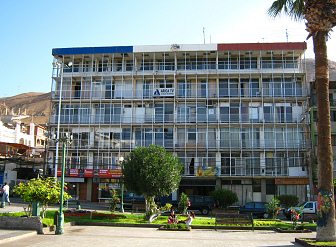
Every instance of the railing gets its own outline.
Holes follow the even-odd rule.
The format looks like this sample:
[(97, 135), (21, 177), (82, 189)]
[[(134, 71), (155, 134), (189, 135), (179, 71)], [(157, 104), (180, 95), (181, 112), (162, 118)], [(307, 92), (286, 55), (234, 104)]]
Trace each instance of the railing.
[[(139, 114), (135, 111), (131, 112), (128, 114), (115, 114), (111, 113), (103, 114), (81, 114), (75, 113), (61, 114), (60, 121), (61, 124), (122, 124), (126, 123), (135, 124), (170, 123), (204, 123), (219, 123), (223, 124), (234, 123), (253, 123), (257, 124), (266, 123), (300, 123), (301, 119), (297, 116), (290, 114), (274, 115), (276, 114), (265, 114), (252, 115), (247, 113), (239, 114), (218, 114), (216, 108), (213, 113), (207, 113), (203, 114), (191, 113), (163, 114), (147, 113), (149, 114)], [(55, 115), (50, 118), (50, 124), (56, 124), (59, 116)]]
[[(238, 88), (219, 88), (218, 92), (214, 89), (207, 89), (201, 88), (200, 83), (196, 84), (188, 84), (186, 88), (181, 89), (181, 84), (177, 84), (177, 88), (175, 91), (175, 95), (166, 97), (187, 98), (211, 99), (232, 98), (236, 98), (240, 97), (245, 98), (270, 97), (284, 97), (288, 98), (293, 97), (303, 97), (307, 95), (302, 88), (284, 88), (272, 89), (266, 88), (262, 89), (256, 88), (246, 88), (242, 89)], [(149, 89), (142, 89), (134, 91), (131, 86), (133, 85), (123, 84), (119, 86), (123, 89), (116, 90), (101, 88), (103, 89), (97, 91), (91, 90), (86, 90), (81, 88), (77, 90), (62, 90), (62, 99), (82, 99), (94, 99), (98, 100), (121, 99), (151, 99), (155, 98), (153, 86), (151, 84)], [(54, 91), (52, 95), (52, 99), (59, 99), (59, 91)], [(331, 101), (331, 105), (335, 105), (335, 102)], [(163, 96), (157, 98), (159, 99), (166, 98)], [(159, 86), (154, 86), (154, 88), (159, 88)], [(113, 84), (113, 86), (117, 86), (117, 84)], [(184, 83), (182, 87), (186, 87)]]
[[(210, 61), (178, 61), (176, 65), (176, 69), (180, 71), (191, 71), (196, 70), (200, 71), (213, 70), (221, 70), (225, 71), (230, 70), (251, 70), (268, 69), (297, 70), (301, 68), (300, 63), (295, 61), (291, 62), (281, 61), (261, 61), (259, 69), (257, 60), (246, 61), (240, 62), (236, 61), (232, 62), (220, 60), (217, 62), (212, 60)], [(85, 65), (79, 64), (74, 64), (70, 66), (65, 65), (62, 72), (66, 75), (70, 73), (100, 73), (113, 72), (117, 73), (132, 72), (147, 72), (170, 71), (175, 71), (175, 63), (171, 62), (164, 63), (160, 62), (150, 61), (138, 62), (138, 67), (135, 67), (133, 61), (129, 61), (126, 63), (118, 62), (102, 64), (96, 64), (92, 65), (91, 63)], [(61, 68), (53, 67), (53, 76), (57, 77), (61, 75)]]

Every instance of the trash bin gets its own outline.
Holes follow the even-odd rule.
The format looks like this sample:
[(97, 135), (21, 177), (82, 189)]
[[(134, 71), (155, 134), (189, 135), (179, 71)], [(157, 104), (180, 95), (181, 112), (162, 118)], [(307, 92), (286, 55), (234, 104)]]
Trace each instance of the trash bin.
[(38, 202), (32, 202), (32, 216), (40, 216), (40, 212), (41, 208), (40, 207), (40, 203)]

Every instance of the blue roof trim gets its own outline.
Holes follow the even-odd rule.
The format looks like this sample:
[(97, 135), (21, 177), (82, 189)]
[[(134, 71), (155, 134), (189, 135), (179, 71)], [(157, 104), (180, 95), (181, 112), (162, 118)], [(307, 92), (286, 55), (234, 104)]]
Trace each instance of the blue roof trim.
[(53, 56), (58, 55), (69, 55), (88, 54), (98, 54), (117, 53), (133, 53), (133, 46), (113, 46), (109, 47), (88, 47), (68, 48), (56, 48), (52, 49), (52, 54)]

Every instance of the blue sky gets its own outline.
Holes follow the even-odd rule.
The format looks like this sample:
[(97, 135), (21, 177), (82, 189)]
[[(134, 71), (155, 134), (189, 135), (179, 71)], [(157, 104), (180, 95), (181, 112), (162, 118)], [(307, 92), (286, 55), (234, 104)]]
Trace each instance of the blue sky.
[[(0, 47), (0, 71), (1, 75), (0, 84), (1, 88), (0, 97), (6, 97), (26, 92), (49, 92), (51, 87), (52, 57), (51, 52), (52, 48), (96, 46), (131, 45), (194, 44), (203, 43), (203, 26), (205, 30), (205, 43), (286, 42), (286, 28), (288, 33), (288, 42), (304, 41), (307, 35), (303, 22), (295, 22), (285, 17), (273, 19), (267, 16), (266, 10), (271, 4), (273, 0), (256, 0), (252, 1), (242, 0), (153, 0), (125, 0), (121, 1), (109, 0), (60, 0), (56, 1), (44, 0), (15, 0), (0, 2), (0, 28), (1, 32)], [(333, 33), (328, 43), (328, 57), (336, 62), (336, 37)], [(308, 49), (305, 57), (313, 57), (312, 44), (308, 40)]]

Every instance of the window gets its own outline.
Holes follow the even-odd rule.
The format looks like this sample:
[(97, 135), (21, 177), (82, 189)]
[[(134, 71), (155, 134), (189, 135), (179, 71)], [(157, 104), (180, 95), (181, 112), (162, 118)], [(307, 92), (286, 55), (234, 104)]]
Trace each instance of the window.
[(250, 83), (250, 96), (253, 97), (259, 97), (261, 96), (259, 90), (259, 83), (258, 81), (254, 79), (254, 81), (253, 79)]
[(192, 129), (194, 128), (190, 129), (189, 127), (187, 136), (188, 140), (188, 143), (196, 143), (196, 138), (197, 134), (196, 133), (196, 129)]
[(221, 122), (229, 122), (229, 107), (220, 107), (220, 118)]
[(219, 80), (219, 97), (228, 97), (229, 95), (228, 80)]
[(239, 122), (239, 107), (240, 109), (239, 103), (232, 103), (230, 106), (230, 122)]
[(257, 122), (259, 119), (259, 108), (257, 107), (250, 106), (249, 109), (249, 117), (250, 121)]
[(257, 179), (254, 179), (253, 182), (252, 189), (253, 187), (253, 192), (261, 192), (261, 180)]

